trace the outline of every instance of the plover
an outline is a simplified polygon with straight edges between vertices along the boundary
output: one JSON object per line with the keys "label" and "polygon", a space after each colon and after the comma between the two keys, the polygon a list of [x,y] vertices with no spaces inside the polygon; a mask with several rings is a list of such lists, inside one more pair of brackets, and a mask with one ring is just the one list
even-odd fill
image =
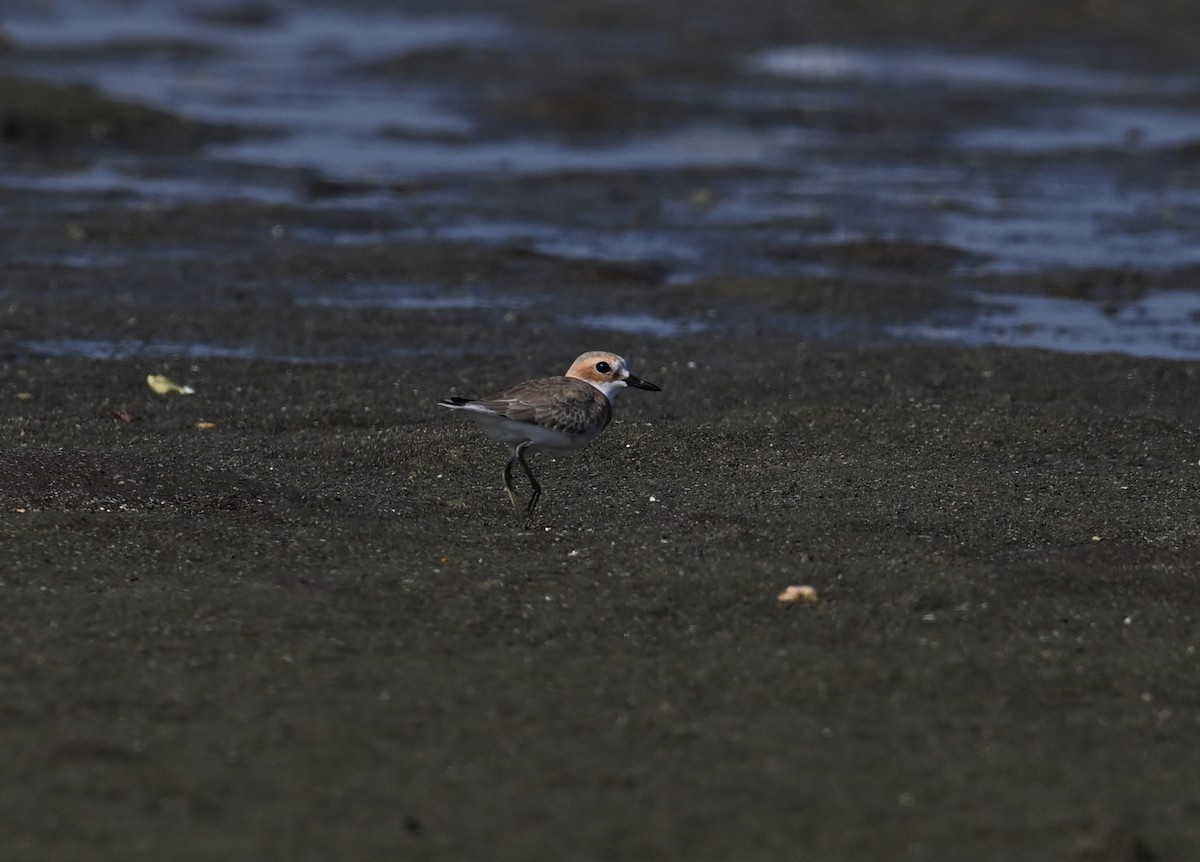
{"label": "plover", "polygon": [[452,397],[437,402],[440,406],[463,411],[479,424],[486,437],[510,445],[511,453],[503,472],[506,490],[518,516],[522,513],[512,475],[513,465],[519,463],[531,483],[532,493],[523,513],[526,521],[533,515],[542,490],[525,459],[525,453],[548,452],[554,454],[565,454],[584,448],[608,426],[612,418],[612,402],[627,386],[657,392],[661,388],[631,374],[624,358],[610,352],[590,351],[579,356],[563,376],[530,380],[485,398],[475,399]]}

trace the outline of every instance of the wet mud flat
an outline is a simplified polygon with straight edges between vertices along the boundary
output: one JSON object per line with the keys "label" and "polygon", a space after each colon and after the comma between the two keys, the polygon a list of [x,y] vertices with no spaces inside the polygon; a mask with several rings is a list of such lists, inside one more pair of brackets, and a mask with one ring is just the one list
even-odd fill
{"label": "wet mud flat", "polygon": [[[503,451],[433,404],[440,395],[499,387],[522,370],[481,330],[474,360],[294,365],[253,361],[23,359],[7,363],[3,380],[0,523],[7,562],[0,595],[6,619],[4,853],[19,858],[323,858],[393,853],[422,858],[540,858],[1187,859],[1199,848],[1197,642],[1197,453],[1191,404],[1196,368],[1184,364],[985,349],[846,350],[710,336],[612,341],[664,393],[630,393],[615,425],[584,454],[535,464],[546,491],[533,528],[520,531],[499,482]],[[577,333],[530,346],[531,372],[552,373],[574,354]],[[143,379],[160,371],[199,390],[195,396],[155,396]],[[776,596],[791,583],[815,587],[817,604],[781,604]]]}

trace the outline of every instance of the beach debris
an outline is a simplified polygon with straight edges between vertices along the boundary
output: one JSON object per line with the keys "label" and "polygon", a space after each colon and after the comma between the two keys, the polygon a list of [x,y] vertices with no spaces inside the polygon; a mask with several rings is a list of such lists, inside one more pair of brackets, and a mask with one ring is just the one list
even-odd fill
{"label": "beach debris", "polygon": [[164,375],[158,374],[148,374],[146,380],[149,387],[156,393],[162,395],[174,393],[185,395],[190,395],[195,394],[195,390],[189,386],[179,384]]}
{"label": "beach debris", "polygon": [[204,420],[196,422],[194,427],[198,430],[214,430],[217,426],[215,422]]}
{"label": "beach debris", "polygon": [[708,186],[700,186],[692,189],[688,195],[688,201],[694,209],[702,211],[710,209],[716,202],[716,194],[712,188]]}
{"label": "beach debris", "polygon": [[807,585],[790,585],[783,590],[777,597],[778,601],[782,603],[800,603],[812,605],[817,603],[819,599],[818,593],[814,587]]}
{"label": "beach debris", "polygon": [[109,413],[111,417],[126,424],[130,424],[139,420],[141,418],[122,407],[111,409]]}

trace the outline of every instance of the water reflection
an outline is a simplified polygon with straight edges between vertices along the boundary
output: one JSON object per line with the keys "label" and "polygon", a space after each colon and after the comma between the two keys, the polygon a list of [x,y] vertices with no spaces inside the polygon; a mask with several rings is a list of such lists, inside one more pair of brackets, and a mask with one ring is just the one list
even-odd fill
{"label": "water reflection", "polygon": [[929,340],[969,346],[998,346],[1036,348],[1082,353],[1112,352],[1135,356],[1190,360],[1200,359],[1200,295],[1190,292],[1162,291],[1132,302],[1110,303],[1029,295],[971,295],[985,309],[976,317],[955,323],[888,326],[887,334],[903,340]]}
{"label": "water reflection", "polygon": [[[50,191],[46,206],[110,206],[120,197],[171,206],[231,198],[302,207],[357,207],[389,213],[403,227],[386,233],[306,226],[295,238],[314,243],[371,243],[386,235],[525,247],[553,257],[657,265],[668,282],[720,275],[838,274],[821,250],[854,241],[937,246],[958,254],[949,270],[965,276],[1105,267],[1153,272],[1200,264],[1200,176],[1176,160],[1200,144],[1199,76],[1133,73],[1037,57],[959,53],[925,48],[786,45],[748,52],[728,75],[634,82],[609,99],[621,124],[589,136],[534,122],[545,81],[524,69],[530,55],[592,56],[618,40],[609,34],[541,33],[497,13],[410,17],[395,11],[367,14],[316,3],[246,14],[217,14],[181,0],[55,0],[8,7],[3,28],[21,50],[0,55],[0,71],[94,84],[106,92],[203,120],[242,126],[244,138],[210,147],[199,158],[146,162],[109,154],[82,168],[53,173],[23,167],[0,174],[0,188]],[[1020,303],[1020,328],[981,298],[992,324],[1042,333],[1038,346],[1119,345],[1106,317],[1078,313],[1069,327],[1059,325],[1067,308],[1053,299]],[[1190,320],[1152,328],[1129,349],[1188,353]],[[386,73],[387,64],[431,54],[443,57],[440,74]],[[493,91],[532,93],[526,114],[503,115]],[[315,201],[297,176],[345,184],[346,194]],[[946,340],[950,329],[912,327],[905,337]],[[686,335],[688,325],[655,323],[643,332]],[[375,302],[350,292],[315,302]],[[509,206],[494,206],[483,181],[499,189]],[[871,328],[831,322],[828,329],[853,333]],[[618,179],[632,184],[623,196],[610,190]]]}

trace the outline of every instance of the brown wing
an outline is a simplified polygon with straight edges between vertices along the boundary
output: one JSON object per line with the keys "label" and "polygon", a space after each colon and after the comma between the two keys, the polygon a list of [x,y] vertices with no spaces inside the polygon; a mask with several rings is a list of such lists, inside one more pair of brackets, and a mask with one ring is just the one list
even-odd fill
{"label": "brown wing", "polygon": [[612,415],[611,404],[604,394],[589,384],[573,378],[555,377],[528,381],[479,401],[480,406],[514,421],[530,423],[572,435],[581,435],[600,432],[610,423]]}

